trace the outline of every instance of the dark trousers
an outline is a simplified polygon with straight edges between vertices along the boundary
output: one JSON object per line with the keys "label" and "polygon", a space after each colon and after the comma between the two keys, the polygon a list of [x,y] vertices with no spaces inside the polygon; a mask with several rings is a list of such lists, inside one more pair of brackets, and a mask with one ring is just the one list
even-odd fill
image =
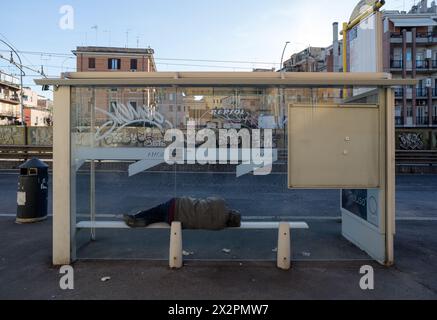
{"label": "dark trousers", "polygon": [[174,199],[169,200],[169,201],[155,207],[138,213],[134,216],[135,218],[136,219],[144,221],[146,225],[148,225],[156,223],[171,223],[170,211],[173,205],[174,205],[175,199]]}

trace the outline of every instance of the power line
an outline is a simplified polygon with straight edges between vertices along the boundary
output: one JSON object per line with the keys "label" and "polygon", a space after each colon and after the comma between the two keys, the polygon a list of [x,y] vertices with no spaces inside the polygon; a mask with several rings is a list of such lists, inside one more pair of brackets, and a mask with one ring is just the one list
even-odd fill
{"label": "power line", "polygon": [[[236,60],[221,60],[201,59],[197,59],[175,58],[163,58],[155,57],[154,59],[158,61],[181,61],[198,62],[221,63],[227,63],[254,64],[271,65],[275,65],[279,62],[268,62],[258,61]],[[42,55],[56,57],[69,57],[72,59],[77,58],[72,54],[59,53],[49,52],[27,51],[18,51],[19,53],[23,53],[31,55]],[[6,50],[0,50],[4,52],[9,52]]]}
{"label": "power line", "polygon": [[234,69],[238,69],[245,70],[252,69],[248,67],[230,66],[223,66],[205,65],[186,64],[164,63],[157,63],[157,65],[161,65],[170,66],[168,65],[177,66],[195,67],[212,68],[219,68]]}

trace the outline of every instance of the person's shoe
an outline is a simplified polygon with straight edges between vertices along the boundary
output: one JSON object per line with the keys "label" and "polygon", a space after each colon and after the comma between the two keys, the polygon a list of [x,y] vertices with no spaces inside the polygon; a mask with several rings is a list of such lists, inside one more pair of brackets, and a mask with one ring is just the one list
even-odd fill
{"label": "person's shoe", "polygon": [[239,211],[235,210],[231,210],[230,213],[228,223],[227,223],[229,228],[240,228],[241,226],[241,215]]}
{"label": "person's shoe", "polygon": [[147,226],[145,219],[136,218],[135,216],[124,214],[123,217],[124,222],[130,227],[133,228],[143,228]]}

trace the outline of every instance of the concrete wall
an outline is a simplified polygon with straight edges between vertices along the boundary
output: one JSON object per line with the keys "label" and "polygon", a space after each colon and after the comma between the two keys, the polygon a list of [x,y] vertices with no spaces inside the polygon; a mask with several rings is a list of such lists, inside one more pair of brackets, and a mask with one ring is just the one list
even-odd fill
{"label": "concrete wall", "polygon": [[29,145],[40,146],[51,146],[53,139],[53,127],[29,127],[25,128],[20,126],[0,126],[0,145],[25,145],[26,141],[25,137],[27,136],[27,140]]}
{"label": "concrete wall", "polygon": [[396,130],[396,150],[437,150],[437,128],[435,129],[400,129]]}
{"label": "concrete wall", "polygon": [[[103,147],[110,146],[126,146],[149,147],[161,147],[165,145],[162,134],[158,130],[149,128],[126,128],[111,137],[100,142],[99,145]],[[27,131],[27,138],[29,145],[42,146],[48,146],[52,145],[53,137],[53,127],[31,127],[25,128],[18,126],[0,126],[0,145],[25,145],[25,131]],[[396,129],[396,150],[437,150],[437,128],[423,129]],[[280,149],[285,149],[284,138],[284,132],[281,130],[274,130],[274,146]],[[77,139],[81,137],[86,140],[87,134],[83,134],[77,133]],[[86,142],[78,144],[86,145]]]}
{"label": "concrete wall", "polygon": [[24,127],[12,126],[0,126],[0,145],[24,145],[25,143],[25,129]]}

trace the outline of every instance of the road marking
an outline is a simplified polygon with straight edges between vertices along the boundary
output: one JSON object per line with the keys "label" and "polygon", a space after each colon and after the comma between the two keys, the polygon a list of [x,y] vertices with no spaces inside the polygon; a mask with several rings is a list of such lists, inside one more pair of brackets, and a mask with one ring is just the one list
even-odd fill
{"label": "road marking", "polygon": [[420,221],[418,222],[425,221],[437,221],[437,217],[399,217],[401,218],[397,218],[396,221]]}
{"label": "road marking", "polygon": [[281,220],[281,219],[290,220],[297,219],[302,220],[341,220],[341,216],[324,217],[322,216],[244,216],[243,215],[244,219],[251,220],[270,220],[274,219]]}
{"label": "road marking", "polygon": [[[196,174],[207,174],[212,175],[210,174],[217,175],[221,174],[224,175],[235,175],[235,172],[209,172],[189,171],[146,171],[139,174],[191,174],[189,175]],[[128,174],[128,171],[116,170],[99,170],[95,172],[97,173],[95,174],[103,173],[117,173],[119,174],[124,173]],[[0,172],[0,175],[19,175],[19,174],[18,170],[17,172]],[[289,173],[285,172],[273,172],[268,175],[286,175]],[[86,172],[80,171],[76,174],[81,175],[89,175],[90,173],[91,172]],[[49,174],[52,175],[51,171]]]}

